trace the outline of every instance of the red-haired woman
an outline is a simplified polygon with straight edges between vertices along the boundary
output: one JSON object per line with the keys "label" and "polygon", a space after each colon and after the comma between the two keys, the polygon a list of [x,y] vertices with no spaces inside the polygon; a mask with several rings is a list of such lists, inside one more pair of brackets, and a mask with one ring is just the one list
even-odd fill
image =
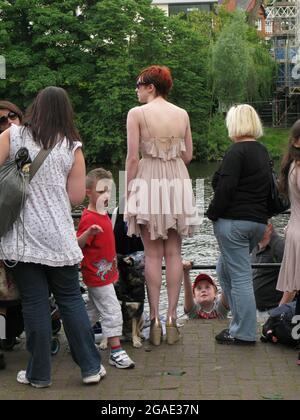
{"label": "red-haired woman", "polygon": [[[159,302],[162,279],[162,259],[165,258],[168,301],[167,326],[166,325],[167,343],[172,344],[179,340],[179,334],[176,322],[177,314],[177,307],[182,279],[181,238],[192,235],[199,224],[191,183],[186,166],[192,159],[192,140],[189,117],[186,111],[168,102],[166,98],[173,84],[170,71],[167,67],[154,65],[144,69],[137,78],[136,91],[139,102],[143,104],[130,110],[127,119],[127,157],[126,162],[128,199],[125,220],[128,225],[128,236],[135,235],[142,237],[145,250],[145,272],[150,310],[151,325],[150,330],[150,342],[155,345],[161,344],[162,329],[159,319]],[[139,161],[139,151],[143,156]]]}

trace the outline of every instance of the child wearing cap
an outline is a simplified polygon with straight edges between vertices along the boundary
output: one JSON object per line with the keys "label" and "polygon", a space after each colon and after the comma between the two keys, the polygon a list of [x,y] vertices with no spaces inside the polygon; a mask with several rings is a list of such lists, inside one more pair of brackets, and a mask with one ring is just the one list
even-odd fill
{"label": "child wearing cap", "polygon": [[226,319],[229,309],[225,297],[223,293],[218,293],[217,287],[213,279],[209,275],[202,273],[195,278],[193,285],[191,283],[189,274],[192,267],[192,261],[183,261],[184,281],[184,310],[190,319]]}

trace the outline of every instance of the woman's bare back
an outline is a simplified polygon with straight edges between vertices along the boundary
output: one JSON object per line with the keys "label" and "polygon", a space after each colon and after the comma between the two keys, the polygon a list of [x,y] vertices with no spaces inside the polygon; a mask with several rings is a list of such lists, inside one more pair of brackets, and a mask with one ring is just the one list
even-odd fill
{"label": "woman's bare back", "polygon": [[165,138],[172,137],[184,139],[185,137],[188,126],[188,116],[186,111],[160,98],[156,100],[154,100],[147,104],[140,107],[139,118],[141,139],[158,138]]}

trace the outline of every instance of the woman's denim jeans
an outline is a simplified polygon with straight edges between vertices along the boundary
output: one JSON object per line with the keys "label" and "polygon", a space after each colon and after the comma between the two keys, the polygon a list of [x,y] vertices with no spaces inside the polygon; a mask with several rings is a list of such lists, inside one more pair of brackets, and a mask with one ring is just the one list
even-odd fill
{"label": "woman's denim jeans", "polygon": [[253,288],[253,283],[250,254],[252,250],[262,238],[266,227],[265,224],[249,221],[224,219],[220,218],[214,224],[214,232],[218,242],[221,254],[218,261],[217,272],[220,284],[229,304],[232,315],[232,320],[229,329],[231,336],[242,340],[251,341],[255,341],[257,325],[256,318],[256,305]]}
{"label": "woman's denim jeans", "polygon": [[12,270],[21,294],[27,346],[30,356],[26,372],[27,379],[33,383],[46,385],[51,383],[51,346],[52,332],[49,299],[49,287],[54,296],[60,312],[73,359],[80,366],[82,377],[96,374],[100,371],[101,358],[94,342],[94,335],[87,314],[80,290],[77,266],[51,267],[38,264],[20,262]]}

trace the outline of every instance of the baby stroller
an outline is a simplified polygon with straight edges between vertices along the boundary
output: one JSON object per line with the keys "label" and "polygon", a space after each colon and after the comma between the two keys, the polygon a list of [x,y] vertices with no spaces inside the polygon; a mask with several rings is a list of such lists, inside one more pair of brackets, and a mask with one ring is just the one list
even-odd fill
{"label": "baby stroller", "polygon": [[22,333],[24,329],[24,325],[22,313],[22,309],[20,301],[0,301],[0,306],[6,310],[6,314],[2,316],[2,333],[0,339],[0,349],[3,350],[8,351],[12,350],[14,346],[18,343],[17,337]]}
{"label": "baby stroller", "polygon": [[51,353],[54,356],[59,352],[60,348],[60,343],[59,339],[57,335],[61,329],[62,323],[61,324],[60,314],[54,298],[52,294],[49,299],[50,309],[51,313],[52,331]]}
{"label": "baby stroller", "polygon": [[[24,324],[21,301],[18,290],[11,274],[0,259],[0,286],[1,284],[0,292],[0,369],[5,368],[5,361],[4,356],[1,350],[9,351],[13,349],[14,346],[20,342],[19,337],[24,330]],[[56,336],[61,328],[61,322],[57,306],[51,294],[50,293],[49,301],[52,324],[52,328],[53,336],[51,346],[51,351],[52,355],[56,355],[60,348],[60,344],[59,340]]]}
{"label": "baby stroller", "polygon": [[[0,350],[9,351],[13,349],[15,345],[19,343],[19,339],[18,338],[24,330],[24,323],[23,319],[21,302],[19,301],[0,301],[0,307],[5,308],[6,310],[6,315],[2,317],[1,323],[2,325],[0,336]],[[51,354],[55,355],[59,352],[60,346],[60,342],[57,336],[58,333],[61,329],[61,321],[59,313],[58,308],[52,295],[49,298],[49,302],[51,315],[52,327],[52,331]],[[1,355],[0,357],[0,369],[1,367]]]}

